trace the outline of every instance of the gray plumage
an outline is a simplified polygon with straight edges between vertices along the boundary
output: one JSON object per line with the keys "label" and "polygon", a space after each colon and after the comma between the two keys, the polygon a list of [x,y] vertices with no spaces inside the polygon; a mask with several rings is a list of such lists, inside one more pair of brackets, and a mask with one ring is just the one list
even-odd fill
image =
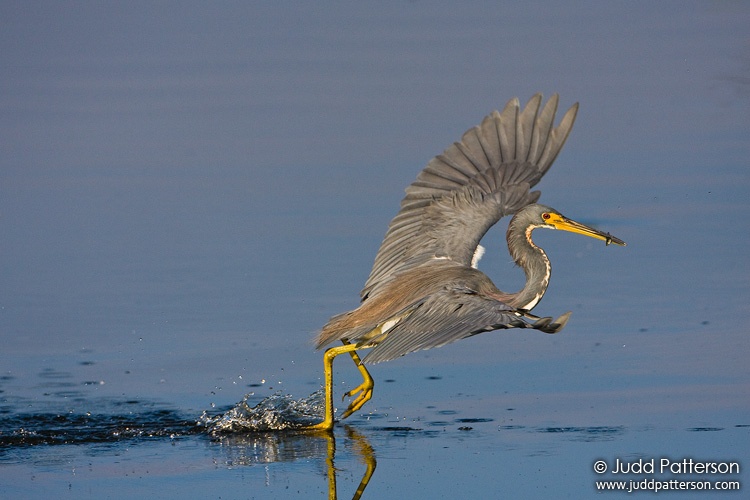
{"label": "gray plumage", "polygon": [[[560,215],[550,208],[534,204],[541,193],[531,191],[550,167],[570,133],[578,108],[577,103],[567,111],[557,127],[553,127],[559,97],[555,95],[541,108],[542,97],[537,93],[521,111],[518,99],[509,100],[502,113],[496,111],[487,116],[480,125],[467,131],[462,139],[431,160],[407,189],[400,210],[390,224],[361,295],[362,303],[357,309],[335,316],[325,325],[317,339],[318,349],[337,339],[372,348],[364,363],[385,361],[416,350],[433,348],[485,331],[507,328],[533,328],[552,333],[560,330],[567,320],[567,314],[557,320],[533,317],[520,307],[527,304],[534,306],[546,288],[549,277],[549,262],[543,252],[531,242],[529,228],[546,226],[540,216],[549,212]],[[527,286],[515,295],[500,291],[486,275],[471,267],[472,258],[482,237],[501,217],[516,214],[509,228],[508,241],[517,244],[515,260],[527,273]]]}
{"label": "gray plumage", "polygon": [[536,93],[521,112],[518,98],[510,99],[502,113],[494,111],[477,126],[464,133],[461,142],[455,143],[442,154],[432,159],[406,191],[400,210],[390,224],[361,295],[363,299],[375,292],[384,279],[401,269],[418,265],[436,256],[444,256],[468,266],[482,236],[503,216],[513,214],[524,206],[536,201],[541,193],[529,191],[548,170],[564,144],[572,128],[578,108],[577,103],[567,111],[557,128],[552,128],[559,98],[554,94],[539,113],[542,96]]}

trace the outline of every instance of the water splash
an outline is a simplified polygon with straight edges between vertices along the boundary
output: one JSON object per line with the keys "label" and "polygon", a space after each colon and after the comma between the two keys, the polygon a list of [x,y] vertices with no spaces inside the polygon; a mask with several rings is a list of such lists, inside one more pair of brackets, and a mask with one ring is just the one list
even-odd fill
{"label": "water splash", "polygon": [[247,402],[252,395],[247,395],[233,407],[221,415],[211,416],[204,411],[197,424],[204,426],[211,435],[215,435],[242,432],[259,432],[293,430],[318,422],[323,418],[325,394],[321,388],[309,396],[298,400],[289,395],[277,393],[265,398],[252,408]]}
{"label": "water splash", "polygon": [[322,389],[307,397],[297,400],[288,395],[277,393],[264,399],[253,408],[248,405],[249,394],[241,401],[222,414],[211,416],[205,411],[197,418],[157,404],[139,401],[105,401],[89,402],[99,413],[51,410],[28,413],[16,413],[12,407],[0,407],[0,462],[6,457],[9,450],[48,445],[113,444],[167,438],[174,439],[184,436],[203,434],[224,439],[231,435],[240,436],[244,434],[293,430],[320,421],[324,412],[324,393]]}

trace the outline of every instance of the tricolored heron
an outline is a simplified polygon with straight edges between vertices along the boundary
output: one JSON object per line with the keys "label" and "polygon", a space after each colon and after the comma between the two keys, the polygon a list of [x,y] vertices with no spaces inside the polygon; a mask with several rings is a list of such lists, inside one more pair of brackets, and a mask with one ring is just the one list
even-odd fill
{"label": "tricolored heron", "polygon": [[[330,430],[334,423],[332,365],[334,358],[346,352],[352,357],[363,377],[363,383],[343,396],[357,395],[341,417],[345,419],[371,399],[374,383],[364,364],[386,361],[414,351],[442,346],[460,339],[495,329],[530,328],[554,334],[566,325],[570,311],[554,320],[529,314],[547,290],[551,269],[546,253],[532,242],[533,229],[544,228],[565,230],[624,246],[623,241],[609,234],[568,219],[555,209],[536,203],[541,193],[531,190],[548,170],[564,144],[572,128],[578,108],[577,103],[567,111],[557,127],[552,128],[559,99],[556,94],[541,108],[542,95],[537,93],[521,111],[518,98],[510,99],[502,113],[495,111],[440,155],[432,159],[407,189],[400,210],[390,224],[361,295],[361,305],[356,309],[332,317],[319,334],[316,343],[319,349],[339,339],[344,345],[327,349],[324,356],[326,405],[324,421],[307,428],[315,430]],[[483,250],[479,243],[484,234],[502,217],[512,214],[506,235],[510,254],[526,275],[526,285],[517,293],[502,292],[475,266]],[[362,361],[357,354],[357,349],[373,349]]]}

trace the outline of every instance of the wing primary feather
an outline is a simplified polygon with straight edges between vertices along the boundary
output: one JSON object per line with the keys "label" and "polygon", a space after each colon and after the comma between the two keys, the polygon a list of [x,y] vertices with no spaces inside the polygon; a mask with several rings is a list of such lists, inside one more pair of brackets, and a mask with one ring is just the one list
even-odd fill
{"label": "wing primary feather", "polygon": [[530,149],[529,150],[528,161],[533,164],[537,163],[546,145],[549,135],[551,129],[554,124],[554,120],[559,100],[558,94],[553,94],[545,104],[539,116],[535,121],[535,125],[532,133]]}
{"label": "wing primary feather", "polygon": [[559,125],[551,131],[550,135],[545,148],[541,156],[538,161],[538,168],[540,172],[540,178],[547,171],[556,158],[570,133],[574,124],[578,109],[578,103],[575,103],[564,115]]}
{"label": "wing primary feather", "polygon": [[503,112],[496,117],[498,132],[498,138],[502,155],[502,162],[512,161],[516,156],[515,150],[516,144],[515,134],[516,130],[516,123],[519,111],[520,104],[518,98],[512,98],[506,105]]}
{"label": "wing primary feather", "polygon": [[481,173],[491,167],[491,162],[485,150],[480,138],[482,134],[480,127],[478,126],[469,129],[462,137],[462,141],[456,144],[464,155],[476,168],[476,173]]}
{"label": "wing primary feather", "polygon": [[502,156],[500,146],[498,139],[497,118],[500,114],[496,111],[494,111],[484,118],[478,129],[478,140],[490,164],[490,168],[494,170],[502,163]]}
{"label": "wing primary feather", "polygon": [[516,137],[515,160],[521,162],[526,162],[528,159],[532,133],[537,116],[542,97],[540,93],[536,93],[529,101],[526,105],[516,121]]}

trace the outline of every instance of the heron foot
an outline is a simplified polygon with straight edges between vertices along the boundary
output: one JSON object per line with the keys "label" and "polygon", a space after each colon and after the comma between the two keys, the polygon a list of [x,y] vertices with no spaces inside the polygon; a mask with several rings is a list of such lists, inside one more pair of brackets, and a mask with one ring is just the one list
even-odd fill
{"label": "heron foot", "polygon": [[[352,414],[357,411],[368,401],[372,398],[374,384],[374,380],[358,355],[354,349],[348,351],[352,359],[363,378],[363,382],[355,388],[347,392],[343,395],[342,400],[347,397],[351,397],[356,394],[359,394],[351,403],[342,415],[342,419],[348,418]],[[346,340],[341,340],[348,349],[354,346]],[[370,346],[364,346],[362,348],[372,347]]]}
{"label": "heron foot", "polygon": [[333,428],[333,420],[325,419],[318,423],[314,424],[306,425],[294,428],[296,431],[305,432],[312,432],[331,431]]}
{"label": "heron foot", "polygon": [[342,414],[341,418],[343,419],[347,418],[352,414],[357,411],[368,401],[372,398],[374,386],[374,382],[372,378],[369,377],[364,379],[363,383],[357,387],[347,392],[343,395],[342,400],[347,397],[351,397],[358,393],[356,398],[351,402],[346,411]]}

